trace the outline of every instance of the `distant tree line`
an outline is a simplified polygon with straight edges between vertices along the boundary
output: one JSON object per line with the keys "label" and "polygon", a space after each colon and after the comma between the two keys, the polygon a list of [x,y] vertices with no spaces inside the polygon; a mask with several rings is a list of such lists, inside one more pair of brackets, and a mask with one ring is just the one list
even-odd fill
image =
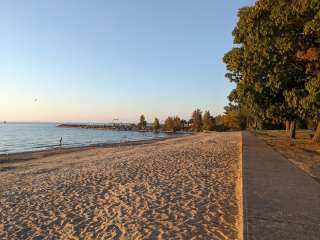
{"label": "distant tree line", "polygon": [[203,113],[200,109],[196,109],[192,112],[191,117],[188,121],[180,118],[179,116],[168,116],[161,125],[158,118],[155,118],[152,124],[148,124],[143,113],[140,117],[139,123],[137,125],[138,129],[144,131],[152,131],[156,132],[163,131],[169,132],[188,131],[198,132],[205,131],[217,131],[236,130],[240,130],[244,128],[239,124],[239,116],[236,114],[227,114],[223,116],[219,115],[215,117],[212,116],[208,110]]}
{"label": "distant tree line", "polygon": [[143,114],[140,116],[140,120],[138,124],[137,125],[139,130],[151,130],[155,132],[164,131],[174,132],[181,131],[186,131],[188,130],[187,125],[188,127],[188,122],[184,120],[177,116],[173,117],[169,117],[165,119],[164,124],[161,125],[159,119],[157,118],[155,118],[152,125],[148,125],[144,115]]}
{"label": "distant tree line", "polygon": [[226,78],[237,85],[229,96],[230,103],[226,108],[226,113],[223,120],[230,125],[234,125],[237,118],[238,126],[231,127],[246,127],[255,129],[273,127],[285,127],[289,137],[295,138],[297,125],[299,123],[306,126],[315,126],[314,141],[320,142],[320,0],[259,0],[252,6],[241,8],[238,13],[239,19],[233,33],[235,47],[225,54],[223,59],[227,68]]}

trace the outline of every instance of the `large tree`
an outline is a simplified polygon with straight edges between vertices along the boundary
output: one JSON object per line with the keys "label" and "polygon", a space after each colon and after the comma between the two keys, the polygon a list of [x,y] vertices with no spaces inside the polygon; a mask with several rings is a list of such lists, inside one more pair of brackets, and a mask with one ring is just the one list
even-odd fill
{"label": "large tree", "polygon": [[314,0],[258,0],[254,6],[239,9],[239,20],[236,27],[233,32],[235,47],[225,55],[224,61],[227,65],[228,72],[226,75],[231,81],[236,83],[236,96],[233,100],[239,104],[244,106],[255,116],[261,119],[267,119],[276,122],[290,121],[290,136],[295,138],[295,130],[296,120],[302,117],[302,112],[306,112],[303,102],[308,93],[306,87],[309,80],[306,75],[306,65],[297,56],[298,51],[309,46],[311,41],[305,33],[305,23],[314,18],[314,14],[309,11],[300,10],[312,4],[316,5]]}
{"label": "large tree", "polygon": [[210,131],[214,130],[215,126],[215,120],[211,115],[209,111],[205,111],[203,115],[203,130]]}
{"label": "large tree", "polygon": [[200,109],[197,109],[193,111],[192,116],[192,130],[195,131],[199,132],[201,131],[203,126],[202,117],[202,113]]}
{"label": "large tree", "polygon": [[165,130],[174,132],[179,131],[183,128],[182,127],[181,119],[177,116],[173,117],[168,117],[165,121],[164,126]]}
{"label": "large tree", "polygon": [[307,95],[305,97],[302,101],[303,108],[302,113],[306,117],[313,119],[313,121],[317,122],[317,127],[313,139],[316,142],[320,142],[320,1],[316,0],[304,0],[299,6],[295,8],[298,13],[303,16],[307,16],[304,22],[304,26],[303,33],[308,39],[308,44],[301,47],[297,53],[297,57],[305,66],[305,72],[308,80],[305,86],[307,91]]}
{"label": "large tree", "polygon": [[223,123],[228,129],[235,130],[243,130],[242,123],[240,112],[236,111],[229,111],[231,112],[227,112],[223,117]]}
{"label": "large tree", "polygon": [[156,119],[155,117],[153,125],[153,129],[156,133],[157,132],[160,130],[160,123],[157,117]]}
{"label": "large tree", "polygon": [[146,129],[147,123],[147,122],[144,115],[143,114],[140,116],[140,120],[138,124],[139,129],[143,129],[142,130]]}

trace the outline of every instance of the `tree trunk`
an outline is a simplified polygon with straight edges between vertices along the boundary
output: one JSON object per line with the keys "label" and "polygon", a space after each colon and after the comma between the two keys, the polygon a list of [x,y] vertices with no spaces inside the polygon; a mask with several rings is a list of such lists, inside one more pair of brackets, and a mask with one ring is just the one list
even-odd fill
{"label": "tree trunk", "polygon": [[320,121],[318,121],[316,130],[312,140],[315,142],[320,143]]}
{"label": "tree trunk", "polygon": [[285,122],[285,128],[287,133],[289,133],[290,129],[290,122],[291,121],[287,120]]}
{"label": "tree trunk", "polygon": [[289,137],[293,139],[297,138],[296,137],[296,121],[294,120],[295,121],[290,121],[290,128]]}

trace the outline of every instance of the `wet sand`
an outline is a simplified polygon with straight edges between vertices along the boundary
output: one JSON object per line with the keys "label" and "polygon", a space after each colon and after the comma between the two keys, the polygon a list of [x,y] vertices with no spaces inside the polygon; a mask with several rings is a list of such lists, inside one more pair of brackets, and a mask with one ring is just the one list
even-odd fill
{"label": "wet sand", "polygon": [[241,137],[240,133],[202,133],[200,134],[146,144],[118,146],[106,148],[94,148],[83,151],[59,154],[27,161],[19,161],[8,164],[0,173],[0,239],[196,239],[239,239],[241,234],[241,168],[240,159]]}

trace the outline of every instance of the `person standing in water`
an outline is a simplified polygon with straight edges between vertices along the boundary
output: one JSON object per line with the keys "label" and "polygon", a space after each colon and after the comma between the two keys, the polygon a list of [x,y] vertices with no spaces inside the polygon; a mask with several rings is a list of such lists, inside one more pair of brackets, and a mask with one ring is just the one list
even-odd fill
{"label": "person standing in water", "polygon": [[60,148],[62,145],[62,136],[60,139]]}

